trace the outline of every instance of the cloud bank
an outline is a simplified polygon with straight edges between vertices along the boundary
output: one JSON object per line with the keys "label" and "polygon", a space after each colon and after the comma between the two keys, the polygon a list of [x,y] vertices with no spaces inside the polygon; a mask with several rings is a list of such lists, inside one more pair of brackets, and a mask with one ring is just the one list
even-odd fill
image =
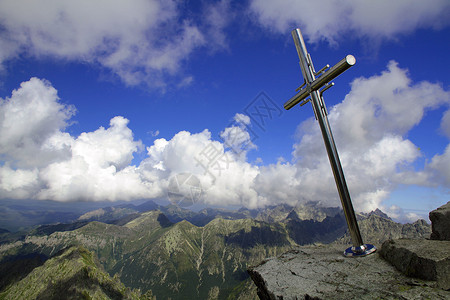
{"label": "cloud bank", "polygon": [[[184,13],[183,3],[175,1],[141,0],[130,1],[116,0],[100,1],[6,0],[0,2],[0,66],[6,61],[24,55],[38,58],[47,57],[86,62],[104,67],[120,77],[122,81],[128,85],[136,85],[142,83],[162,88],[165,86],[168,76],[179,77],[184,75],[177,74],[185,60],[189,58],[195,50],[201,47],[216,48],[224,46],[226,38],[222,32],[227,23],[227,1],[222,1],[204,8],[207,18],[202,18],[201,22]],[[192,76],[177,79],[185,84],[192,82]]]}
{"label": "cloud bank", "polygon": [[227,49],[231,25],[237,20],[241,21],[240,26],[247,26],[249,16],[254,20],[254,24],[284,35],[296,26],[300,26],[304,34],[313,42],[324,39],[332,43],[345,36],[374,39],[391,38],[414,31],[419,28],[440,28],[450,24],[450,2],[446,0],[436,0],[362,1],[353,0],[293,1],[285,0],[279,1],[253,0],[244,5],[225,0],[202,4],[198,7],[182,1],[137,0],[131,2],[123,0],[78,1],[32,0],[0,0],[0,71],[7,72],[5,62],[22,57],[57,59],[88,63],[109,70],[125,83],[132,86],[142,84],[164,90],[171,81],[174,86],[183,87],[192,83],[194,79],[192,75],[183,72],[186,62],[200,49],[210,53]]}
{"label": "cloud bank", "polygon": [[279,1],[261,0],[251,0],[250,5],[250,10],[256,17],[257,22],[261,25],[276,32],[287,33],[295,27],[301,27],[303,33],[307,35],[312,43],[323,39],[333,43],[340,38],[347,35],[374,38],[392,38],[397,35],[411,32],[419,28],[433,28],[437,29],[449,24],[450,3],[445,0],[431,0],[426,2],[419,0],[408,0],[390,1],[386,0],[376,1],[370,1],[347,0],[341,1],[331,0],[313,1],[303,0],[297,1],[283,0]]}
{"label": "cloud bank", "polygon": [[[235,114],[235,124],[222,130],[220,141],[212,139],[208,129],[198,133],[182,131],[169,139],[159,138],[151,145],[145,148],[141,141],[135,139],[126,119],[120,116],[112,118],[108,128],[100,127],[94,131],[72,136],[65,130],[75,112],[75,107],[61,103],[56,90],[49,82],[36,78],[26,81],[6,99],[0,99],[0,198],[27,198],[63,201],[86,200],[90,201],[111,200],[128,200],[148,198],[166,198],[170,178],[181,173],[192,173],[200,180],[204,194],[202,198],[206,205],[240,205],[252,208],[282,203],[294,204],[310,201],[319,201],[325,205],[339,205],[339,199],[318,126],[312,117],[298,125],[299,140],[293,145],[292,161],[260,166],[246,161],[246,152],[255,148],[247,131],[252,121],[245,114]],[[330,109],[329,115],[356,211],[368,211],[383,207],[383,202],[399,184],[450,187],[450,145],[441,153],[437,153],[422,169],[416,170],[413,163],[422,155],[418,147],[407,137],[410,130],[420,122],[427,111],[450,105],[450,93],[437,83],[423,82],[412,84],[407,71],[392,61],[382,73],[368,78],[357,78],[351,84],[351,90],[342,102]],[[145,149],[148,155],[138,165],[132,165],[133,154]],[[449,134],[449,109],[442,116],[441,131]],[[244,150],[238,145],[248,145]]]}

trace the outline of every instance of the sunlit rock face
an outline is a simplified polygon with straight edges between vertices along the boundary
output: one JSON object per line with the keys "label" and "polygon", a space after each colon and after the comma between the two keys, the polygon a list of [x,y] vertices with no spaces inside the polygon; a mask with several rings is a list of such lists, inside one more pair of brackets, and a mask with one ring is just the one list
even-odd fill
{"label": "sunlit rock face", "polygon": [[432,233],[430,238],[433,240],[450,240],[450,202],[446,202],[448,203],[430,212],[429,217],[432,223]]}

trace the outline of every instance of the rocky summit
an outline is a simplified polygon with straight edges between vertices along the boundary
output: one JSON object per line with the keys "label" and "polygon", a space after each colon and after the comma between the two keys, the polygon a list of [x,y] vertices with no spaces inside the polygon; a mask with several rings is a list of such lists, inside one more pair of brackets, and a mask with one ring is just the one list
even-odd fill
{"label": "rocky summit", "polygon": [[[383,243],[379,251],[369,256],[356,258],[347,258],[342,255],[344,247],[337,243],[326,245],[303,246],[287,252],[277,257],[266,259],[258,265],[247,269],[257,287],[259,297],[264,300],[275,299],[450,299],[450,246],[449,241],[445,240],[449,233],[450,227],[444,225],[449,223],[448,215],[449,203],[447,204],[430,213],[433,231],[431,237],[435,239],[401,238],[389,239]],[[420,223],[407,227],[412,231],[422,231]],[[388,220],[380,220],[373,224],[387,224]],[[367,232],[369,226],[362,226],[362,233]],[[442,240],[435,240],[438,236]]]}
{"label": "rocky summit", "polygon": [[363,258],[347,258],[342,255],[342,248],[337,245],[322,245],[320,246],[303,246],[275,258],[267,259],[257,266],[249,269],[249,274],[257,286],[260,299],[267,300],[284,299],[282,300],[317,299],[448,299],[449,292],[435,288],[435,282],[411,278],[404,276],[376,253]]}

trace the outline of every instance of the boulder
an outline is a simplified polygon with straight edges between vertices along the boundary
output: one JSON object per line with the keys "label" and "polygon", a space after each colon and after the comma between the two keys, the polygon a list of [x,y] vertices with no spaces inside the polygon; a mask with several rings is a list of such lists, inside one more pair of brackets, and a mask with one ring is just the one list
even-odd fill
{"label": "boulder", "polygon": [[437,288],[437,282],[428,280],[411,278],[401,273],[386,261],[377,253],[365,257],[353,258],[347,258],[342,255],[343,251],[342,245],[325,245],[303,246],[277,257],[267,259],[260,264],[247,270],[257,286],[259,297],[264,300],[269,299],[397,299],[446,299],[450,296],[449,292]]}
{"label": "boulder", "polygon": [[430,212],[429,215],[430,220],[432,223],[432,232],[430,238],[433,240],[445,240],[450,241],[450,201],[444,205]]}
{"label": "boulder", "polygon": [[450,290],[450,241],[419,240],[417,239],[399,239],[397,240],[391,240],[384,242],[379,252],[382,257],[390,263],[397,269],[404,274],[408,276],[429,280],[437,281],[437,286],[445,290]]}

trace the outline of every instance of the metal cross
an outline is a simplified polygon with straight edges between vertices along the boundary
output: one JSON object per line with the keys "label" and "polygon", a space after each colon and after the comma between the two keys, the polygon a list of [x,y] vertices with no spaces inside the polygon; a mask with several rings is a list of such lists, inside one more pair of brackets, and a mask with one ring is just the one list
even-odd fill
{"label": "metal cross", "polygon": [[334,85],[331,81],[356,63],[356,59],[352,55],[348,55],[343,59],[331,68],[327,65],[319,71],[315,71],[311,58],[307,51],[300,29],[294,29],[292,34],[299,58],[304,82],[297,90],[297,94],[284,104],[284,107],[287,111],[299,103],[302,106],[309,102],[311,102],[317,121],[318,120],[337,187],[351,237],[353,246],[344,251],[344,256],[364,256],[372,253],[376,251],[375,246],[363,243],[347,186],[337,150],[327,116],[327,110],[322,96],[323,92]]}

